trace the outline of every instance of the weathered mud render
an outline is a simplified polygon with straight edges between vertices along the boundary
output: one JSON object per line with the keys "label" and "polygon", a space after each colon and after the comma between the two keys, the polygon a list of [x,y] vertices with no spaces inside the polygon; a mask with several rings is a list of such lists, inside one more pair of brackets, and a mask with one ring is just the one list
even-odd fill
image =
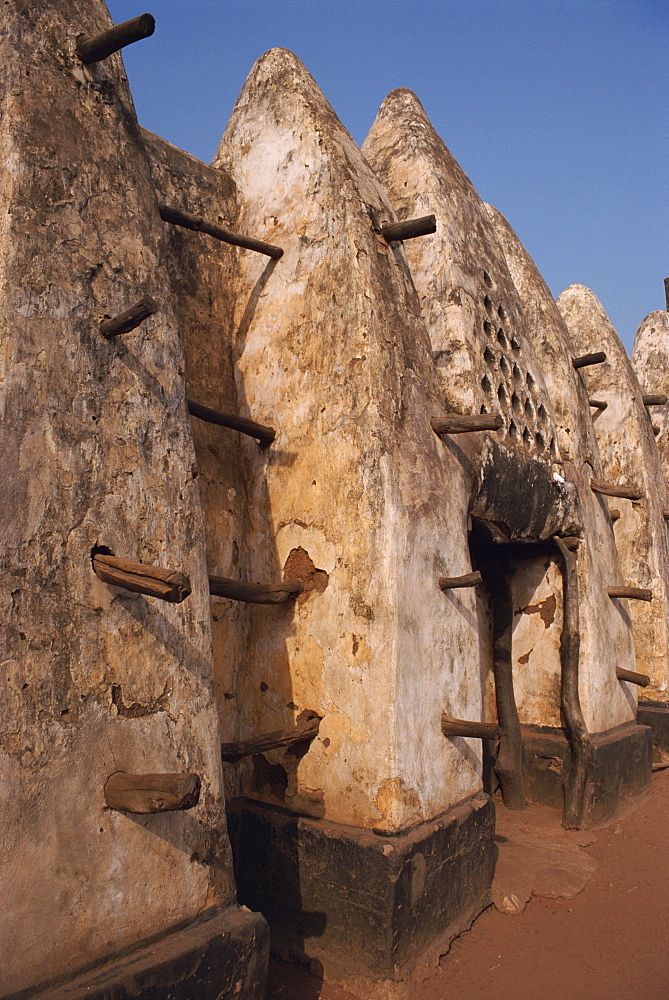
{"label": "weathered mud render", "polygon": [[[549,803],[566,826],[597,826],[628,808],[649,788],[652,742],[668,742],[666,422],[669,346],[666,312],[643,320],[631,363],[599,302],[588,289],[572,285],[556,302],[508,222],[481,199],[409,90],[392,91],[360,150],[297,57],[273,48],[252,67],[210,166],[138,126],[118,47],[151,33],[149,20],[114,28],[102,0],[75,0],[66,7],[10,0],[2,8],[0,166],[0,427],[5,485],[0,501],[2,631],[0,665],[0,869],[3,996],[196,996],[214,1000],[261,1000],[269,947],[363,997],[402,997],[488,904],[495,859],[494,810]],[[637,685],[647,674],[646,708],[637,721]]]}

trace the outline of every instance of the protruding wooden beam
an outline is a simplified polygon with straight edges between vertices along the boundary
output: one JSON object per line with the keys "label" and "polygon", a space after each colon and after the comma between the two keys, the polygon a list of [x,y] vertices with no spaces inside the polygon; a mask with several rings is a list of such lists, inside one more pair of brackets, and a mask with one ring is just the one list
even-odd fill
{"label": "protruding wooden beam", "polygon": [[665,405],[669,400],[669,398],[666,394],[644,394],[642,398],[644,406]]}
{"label": "protruding wooden beam", "polygon": [[437,227],[435,214],[432,214],[424,217],[386,225],[381,227],[380,231],[384,238],[389,242],[401,241],[435,233]]}
{"label": "protruding wooden beam", "polygon": [[669,520],[669,509],[664,509],[662,513],[662,515],[665,520]]}
{"label": "protruding wooden beam", "polygon": [[107,339],[130,332],[138,326],[151,315],[156,313],[158,308],[157,303],[147,294],[127,310],[115,317],[102,321],[100,325],[100,333]]}
{"label": "protruding wooden beam", "polygon": [[492,599],[492,662],[495,687],[496,713],[501,732],[499,746],[494,765],[494,769],[500,784],[504,804],[508,809],[520,810],[526,808],[522,759],[522,746],[520,725],[513,684],[512,638],[514,624],[514,609],[510,583],[498,558],[493,556],[487,560],[484,570],[486,582],[489,587]]}
{"label": "protruding wooden beam", "polygon": [[561,540],[566,547],[567,547],[569,551],[573,552],[577,551],[579,545],[581,540],[580,536],[561,536]]}
{"label": "protruding wooden beam", "polygon": [[298,579],[290,580],[277,584],[251,584],[216,576],[209,576],[209,583],[210,594],[216,596],[247,603],[262,604],[279,604],[296,597],[304,590],[304,582]]}
{"label": "protruding wooden beam", "polygon": [[669,278],[664,278],[665,298],[665,306],[667,311],[669,311]]}
{"label": "protruding wooden beam", "polygon": [[609,513],[611,521],[614,522],[619,519],[621,515],[620,510],[614,508],[610,508]]}
{"label": "protruding wooden beam", "polygon": [[92,558],[94,572],[103,582],[172,603],[180,603],[188,597],[191,592],[190,581],[183,573],[130,560],[105,553],[95,552]]}
{"label": "protruding wooden beam", "polygon": [[605,362],[607,357],[605,352],[601,351],[583,355],[572,359],[572,364],[575,369],[579,369],[588,366]]}
{"label": "protruding wooden beam", "polygon": [[616,675],[619,680],[623,680],[637,685],[643,687],[649,686],[650,682],[650,676],[618,667],[616,669]]}
{"label": "protruding wooden beam", "polygon": [[567,829],[579,828],[582,821],[588,780],[592,757],[592,740],[587,728],[580,703],[579,689],[580,626],[577,557],[558,536],[553,536],[559,555],[563,586],[563,620],[560,643],[561,678],[560,691],[561,707],[565,722],[565,731],[570,747],[570,762],[564,785],[563,826]]}
{"label": "protruding wooden beam", "polygon": [[155,19],[151,14],[145,13],[134,18],[121,23],[99,34],[90,36],[82,35],[77,39],[76,46],[77,54],[83,63],[87,65],[104,60],[115,52],[132,43],[152,35],[155,29]]}
{"label": "protruding wooden beam", "polygon": [[262,736],[253,737],[243,741],[221,744],[221,756],[223,761],[233,763],[252,755],[289,747],[302,742],[313,739],[318,733],[321,719],[316,713],[309,711],[304,711],[296,721],[295,726],[269,733]]}
{"label": "protruding wooden beam", "polygon": [[260,424],[247,418],[235,415],[219,412],[188,399],[187,402],[189,413],[199,419],[238,431],[242,433],[255,438],[263,445],[268,445],[272,443],[277,435],[274,428]]}
{"label": "protruding wooden beam", "polygon": [[452,737],[456,736],[496,740],[500,740],[502,733],[502,729],[498,724],[473,721],[469,721],[453,718],[445,714],[442,714],[441,726],[443,734],[448,737]]}
{"label": "protruding wooden beam", "polygon": [[456,577],[440,577],[438,582],[440,589],[444,590],[474,587],[478,585],[482,582],[482,576],[479,571],[475,571],[468,574]]}
{"label": "protruding wooden beam", "polygon": [[443,418],[431,418],[432,429],[438,434],[453,434],[500,429],[504,423],[500,414],[482,414],[466,415],[450,414]]}
{"label": "protruding wooden beam", "polygon": [[115,810],[137,814],[155,813],[190,809],[198,804],[201,786],[200,777],[194,773],[181,773],[131,774],[117,771],[109,777],[104,788],[105,803],[107,807]]}
{"label": "protruding wooden beam", "polygon": [[612,598],[624,598],[651,602],[653,598],[652,590],[645,588],[639,588],[627,586],[607,587],[608,596]]}
{"label": "protruding wooden beam", "polygon": [[590,407],[600,410],[604,410],[608,407],[608,402],[594,399],[590,398],[589,403]]}
{"label": "protruding wooden beam", "polygon": [[639,490],[632,487],[619,486],[615,484],[611,484],[595,479],[590,479],[590,487],[593,492],[607,496],[627,499],[637,501],[642,499],[643,495]]}
{"label": "protruding wooden beam", "polygon": [[208,221],[202,218],[161,203],[159,207],[160,216],[164,221],[189,230],[204,233],[222,242],[254,251],[276,259],[280,258],[283,254],[283,248],[256,239],[235,234],[226,228]]}

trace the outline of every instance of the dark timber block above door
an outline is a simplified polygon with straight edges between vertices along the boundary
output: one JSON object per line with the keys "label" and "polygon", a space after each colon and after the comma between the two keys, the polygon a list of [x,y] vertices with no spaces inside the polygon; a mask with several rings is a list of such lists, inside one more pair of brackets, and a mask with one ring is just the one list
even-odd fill
{"label": "dark timber block above door", "polygon": [[260,908],[270,925],[272,951],[287,959],[307,962],[322,970],[326,980],[346,982],[359,993],[361,980],[400,982],[411,978],[411,971],[428,958],[445,952],[455,936],[467,928],[488,904],[495,859],[494,836],[494,803],[482,792],[468,798],[448,812],[396,836],[292,814],[279,808],[242,798],[228,802],[228,819],[239,901],[253,909]]}

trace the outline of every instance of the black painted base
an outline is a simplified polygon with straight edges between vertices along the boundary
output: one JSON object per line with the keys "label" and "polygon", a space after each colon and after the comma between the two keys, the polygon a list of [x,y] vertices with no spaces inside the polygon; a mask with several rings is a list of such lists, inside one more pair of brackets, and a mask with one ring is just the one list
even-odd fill
{"label": "black painted base", "polygon": [[637,720],[640,725],[648,726],[652,729],[654,745],[665,751],[669,751],[669,704],[661,702],[653,702],[639,701],[638,705]]}
{"label": "black painted base", "polygon": [[482,791],[443,815],[397,836],[376,835],[373,831],[295,815],[280,809],[241,798],[228,802],[229,824],[239,901],[262,911],[271,926],[271,951],[289,960],[307,963],[328,980],[351,983],[353,979],[401,982],[431,952],[444,953],[452,940],[487,906],[495,861],[494,834],[494,803]]}
{"label": "black painted base", "polygon": [[[652,753],[652,732],[647,726],[630,722],[601,733],[592,734],[593,753],[582,826],[589,828],[604,825],[636,804],[650,790]],[[530,803],[539,803],[563,809],[563,777],[569,765],[570,751],[563,730],[544,727],[522,726],[523,766],[526,795]]]}
{"label": "black painted base", "polygon": [[205,911],[200,917],[165,934],[118,953],[104,962],[95,964],[65,977],[13,994],[4,1000],[132,1000],[232,1000],[263,1000],[269,952],[269,931],[262,915],[234,907],[222,911],[216,908]]}

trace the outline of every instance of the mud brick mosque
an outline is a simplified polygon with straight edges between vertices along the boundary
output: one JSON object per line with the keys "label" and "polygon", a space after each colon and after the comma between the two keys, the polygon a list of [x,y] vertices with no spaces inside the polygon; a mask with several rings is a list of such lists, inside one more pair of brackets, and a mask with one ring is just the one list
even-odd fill
{"label": "mud brick mosque", "polygon": [[272,49],[250,71],[211,166],[139,127],[119,50],[154,30],[149,14],[114,27],[102,0],[8,0],[1,6],[0,398],[3,486],[0,496],[2,642],[0,704],[0,995],[21,999],[263,1000],[268,951],[311,965],[363,998],[407,997],[415,971],[435,960],[488,904],[495,859],[495,809],[549,804],[567,828],[597,827],[636,803],[649,789],[652,761],[669,750],[669,312],[653,312],[640,324],[631,361],[597,297],[579,284],[554,299],[508,222],[478,195],[409,90],[392,91],[359,150],[297,57]]}

